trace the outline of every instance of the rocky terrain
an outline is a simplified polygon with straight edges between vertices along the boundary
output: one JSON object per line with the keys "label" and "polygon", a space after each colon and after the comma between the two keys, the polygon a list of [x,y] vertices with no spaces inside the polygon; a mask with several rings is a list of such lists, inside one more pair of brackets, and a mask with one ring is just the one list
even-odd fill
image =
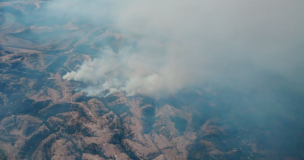
{"label": "rocky terrain", "polygon": [[133,42],[126,39],[108,24],[101,28],[74,21],[65,21],[60,25],[34,26],[31,21],[21,17],[31,14],[35,15],[37,21],[47,21],[53,17],[45,17],[39,14],[47,2],[41,1],[1,1],[0,3],[0,127],[0,159],[4,160],[23,159],[81,159],[86,160],[101,159],[118,159],[122,160],[133,159],[169,160],[186,159],[219,159],[223,160],[246,159],[273,159],[296,160],[304,159],[303,126],[296,116],[276,114],[264,120],[263,109],[246,107],[246,99],[251,95],[240,95],[229,89],[219,89],[208,86],[202,88],[186,89],[173,96],[155,99],[140,95],[128,97],[122,92],[105,97],[90,97],[78,90],[85,85],[79,82],[62,80],[62,76],[68,72],[75,69],[85,61],[90,61],[100,53],[99,48],[110,47],[116,53],[122,45]]}

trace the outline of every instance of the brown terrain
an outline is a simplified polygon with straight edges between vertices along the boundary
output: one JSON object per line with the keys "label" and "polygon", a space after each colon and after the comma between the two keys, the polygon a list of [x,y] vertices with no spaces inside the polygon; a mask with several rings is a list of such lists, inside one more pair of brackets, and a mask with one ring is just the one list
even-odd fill
{"label": "brown terrain", "polygon": [[[126,42],[122,35],[111,29],[111,26],[96,28],[81,24],[71,20],[61,25],[36,26],[15,17],[29,14],[29,10],[39,11],[46,2],[42,1],[0,1],[0,62],[0,159],[51,159],[56,160],[77,159],[90,160],[115,159],[119,160],[136,159],[166,160],[201,159],[278,159],[279,151],[260,142],[273,141],[277,139],[258,139],[262,135],[273,134],[267,130],[259,130],[246,124],[239,123],[231,125],[227,123],[222,123],[227,117],[220,116],[221,103],[214,101],[220,93],[216,90],[208,88],[198,88],[193,92],[185,90],[179,95],[173,96],[166,99],[154,99],[143,96],[126,97],[125,93],[119,93],[105,97],[88,97],[78,89],[85,85],[79,82],[62,80],[63,74],[75,69],[85,61],[90,61],[97,56],[99,47],[110,46],[115,52]],[[191,98],[179,98],[190,95],[196,99],[202,109],[198,109],[196,104],[191,103]],[[301,156],[288,155],[283,152],[285,159],[301,159]],[[39,35],[39,39],[32,39],[32,35]],[[240,109],[239,113],[246,112]]]}

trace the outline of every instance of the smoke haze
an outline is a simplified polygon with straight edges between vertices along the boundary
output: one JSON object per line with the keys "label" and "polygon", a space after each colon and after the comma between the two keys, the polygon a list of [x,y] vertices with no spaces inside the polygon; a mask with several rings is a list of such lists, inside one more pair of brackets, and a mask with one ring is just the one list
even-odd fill
{"label": "smoke haze", "polygon": [[[296,156],[304,160],[304,122],[304,53],[304,0],[287,1],[283,0],[193,0],[189,1],[175,0],[66,0],[30,1],[13,1],[9,2],[5,0],[0,3],[0,51],[4,60],[0,62],[1,72],[4,77],[0,84],[0,91],[8,95],[1,103],[9,105],[13,108],[3,105],[0,118],[13,114],[36,114],[44,119],[46,113],[52,110],[52,117],[62,117],[61,113],[69,112],[67,108],[84,108],[87,113],[83,115],[94,121],[98,116],[102,122],[96,126],[103,128],[112,128],[103,124],[110,112],[120,119],[121,125],[117,143],[125,145],[125,140],[131,140],[138,144],[142,142],[131,136],[136,131],[140,137],[160,135],[166,136],[172,145],[179,149],[183,143],[189,159],[213,159],[201,155],[206,152],[232,159],[248,159],[248,155],[255,159],[289,159]],[[35,78],[32,84],[23,79],[9,78],[4,78],[8,74]],[[26,103],[20,98],[19,90],[32,102],[37,102],[37,106]],[[39,57],[26,56],[22,60],[23,52],[16,54],[21,49],[25,52],[39,53]],[[168,152],[175,154],[165,146],[154,156]],[[144,152],[131,153],[140,157],[148,149],[138,148]],[[77,118],[82,124],[91,126],[85,119]],[[186,138],[180,141],[175,141],[181,134]],[[238,155],[234,158],[229,158],[230,152]],[[71,129],[85,130],[77,125]],[[103,139],[96,130],[91,129],[97,136]],[[217,147],[209,151],[212,142]],[[200,144],[204,141],[209,141],[209,145]],[[42,100],[47,102],[46,106],[41,105]],[[131,126],[130,135],[126,126]],[[254,142],[258,150],[251,147]],[[90,105],[98,100],[98,105]],[[56,108],[49,107],[49,103]],[[66,120],[62,122],[70,125]],[[132,122],[134,118],[138,123]],[[65,105],[56,104],[69,103]]]}
{"label": "smoke haze", "polygon": [[117,54],[106,48],[101,49],[101,56],[90,62],[85,62],[79,69],[66,74],[63,79],[81,81],[90,86],[83,90],[93,96],[105,90],[109,90],[110,92],[125,91],[128,95],[141,94],[153,96],[161,94],[165,95],[175,93],[183,88],[194,86],[200,86],[206,83],[214,83],[218,85],[229,86],[238,88],[253,87],[259,83],[265,86],[265,75],[275,75],[284,79],[284,85],[297,86],[291,90],[303,91],[303,84],[300,79],[303,78],[303,59],[304,23],[301,17],[304,13],[302,1],[260,1],[241,1],[237,0],[229,1],[174,1],[170,0],[160,1],[142,1],[134,0],[126,2],[118,1],[106,1],[102,2],[93,0],[88,3],[83,1],[56,1],[51,4],[50,11],[55,13],[78,18],[85,18],[97,25],[104,20],[109,21],[120,31],[124,38],[137,45],[122,46]]}

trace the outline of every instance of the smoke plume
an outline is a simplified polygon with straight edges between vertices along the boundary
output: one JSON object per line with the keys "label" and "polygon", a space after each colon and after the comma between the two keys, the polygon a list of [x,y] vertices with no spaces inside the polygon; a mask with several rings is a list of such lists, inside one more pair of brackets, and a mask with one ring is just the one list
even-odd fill
{"label": "smoke plume", "polygon": [[51,2],[49,9],[54,14],[63,15],[67,17],[88,19],[93,25],[100,25],[108,22],[121,33],[125,41],[131,42],[122,45],[117,53],[108,48],[101,48],[99,57],[90,62],[84,62],[80,68],[65,75],[63,79],[83,82],[89,86],[83,90],[90,95],[107,94],[123,91],[130,95],[140,94],[152,96],[173,94],[184,88],[204,85],[208,83],[240,89],[254,89],[258,86],[269,88],[270,83],[277,87],[284,87],[294,92],[303,93],[303,72],[304,66],[303,62],[304,23],[302,19],[304,12],[303,8],[304,2],[299,0],[290,1],[280,0],[271,0],[267,1],[259,0],[234,0],[230,1],[222,0],[215,1],[203,0],[186,1],[166,0],[154,0],[142,1],[138,0],[124,1],[103,1],[95,0],[85,1],[75,0],[59,1]]}

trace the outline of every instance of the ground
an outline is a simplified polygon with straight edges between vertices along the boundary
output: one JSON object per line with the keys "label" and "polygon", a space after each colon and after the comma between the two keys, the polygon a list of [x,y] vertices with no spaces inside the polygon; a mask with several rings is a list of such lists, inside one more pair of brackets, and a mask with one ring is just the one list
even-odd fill
{"label": "ground", "polygon": [[[81,25],[77,25],[75,21],[66,21],[60,26],[50,24],[49,26],[34,26],[20,17],[30,14],[39,14],[45,2],[41,1],[0,1],[0,118],[0,159],[82,159],[86,160],[101,159],[152,159],[156,160],[197,159],[283,159],[293,160],[304,159],[303,142],[299,137],[303,137],[303,125],[289,114],[267,117],[267,123],[260,123],[256,120],[263,111],[258,107],[254,109],[239,106],[246,103],[247,95],[239,95],[231,89],[219,89],[208,86],[182,90],[179,94],[157,99],[141,95],[128,97],[123,92],[104,97],[91,97],[86,95],[80,89],[85,85],[79,82],[62,80],[62,76],[68,72],[74,70],[85,61],[90,61],[100,54],[99,47],[110,46],[116,53],[125,42],[124,37],[109,26],[99,28]],[[58,38],[55,33],[62,33]],[[36,34],[39,39],[32,36]]]}

